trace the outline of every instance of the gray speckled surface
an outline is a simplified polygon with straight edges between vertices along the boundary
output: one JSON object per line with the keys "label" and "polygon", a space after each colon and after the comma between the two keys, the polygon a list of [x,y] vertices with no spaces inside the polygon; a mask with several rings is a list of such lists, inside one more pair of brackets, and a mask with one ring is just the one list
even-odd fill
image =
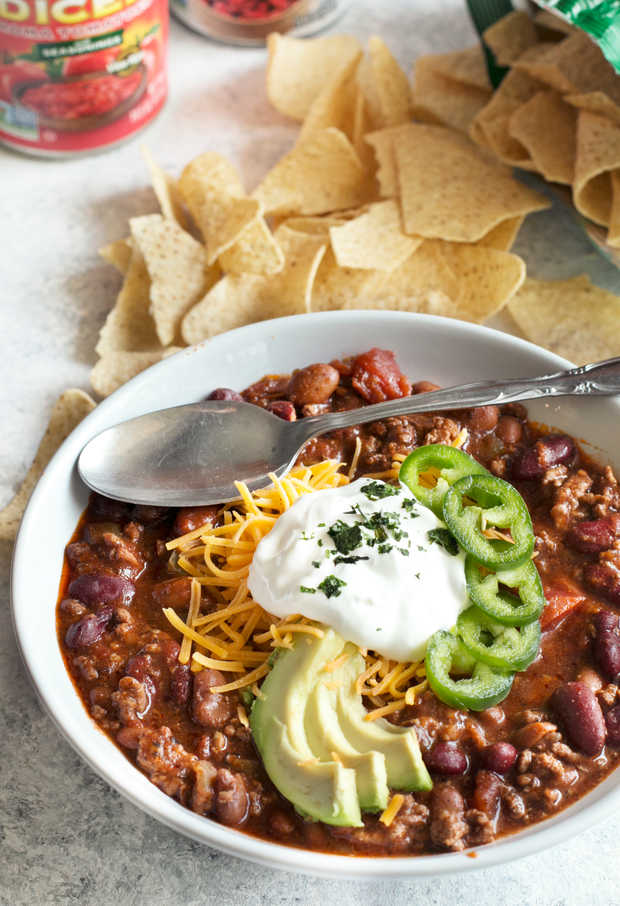
{"label": "gray speckled surface", "polygon": [[[22,667],[8,619],[9,546],[0,541],[0,607],[5,616],[0,629],[0,903],[21,906],[40,903],[91,906],[170,906],[212,903],[222,906],[337,903],[341,906],[394,903],[513,905],[530,904],[611,904],[620,902],[620,816],[605,822],[560,847],[506,866],[441,879],[373,884],[326,881],[274,872],[218,853],[179,836],[128,804],[81,762],[42,711]],[[105,156],[66,163],[45,163],[0,151],[0,262],[0,409],[3,441],[0,445],[0,505],[10,498],[30,463],[54,398],[67,386],[87,386],[95,339],[119,283],[113,271],[97,260],[95,249],[105,241],[125,234],[127,218],[156,208],[134,142]],[[160,162],[175,171],[194,154],[211,147],[233,156],[243,168],[250,186],[291,141],[293,129],[269,108],[263,92],[262,53],[215,46],[173,24],[171,39],[171,99],[162,117],[143,135]],[[355,4],[342,25],[361,36],[382,33],[406,66],[420,52],[465,46],[473,36],[460,0],[368,0]],[[586,270],[601,284],[620,293],[620,276],[592,250],[568,213],[557,205],[554,211],[530,217],[517,243],[534,277],[563,277]]]}

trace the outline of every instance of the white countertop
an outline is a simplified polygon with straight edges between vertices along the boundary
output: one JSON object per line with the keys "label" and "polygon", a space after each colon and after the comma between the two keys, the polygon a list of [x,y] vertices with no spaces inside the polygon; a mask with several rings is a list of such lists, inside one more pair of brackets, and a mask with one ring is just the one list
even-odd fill
{"label": "white countertop", "polygon": [[[216,45],[172,22],[170,46],[170,98],[164,112],[138,139],[104,155],[63,162],[42,161],[0,150],[0,426],[0,507],[10,498],[28,468],[55,398],[70,385],[87,388],[97,334],[118,290],[119,277],[96,256],[98,246],[126,234],[128,218],[157,209],[137,146],[147,142],[158,162],[175,173],[196,153],[217,149],[237,161],[250,188],[290,144],[297,129],[269,107],[264,90],[264,51]],[[0,633],[0,903],[165,906],[205,903],[228,906],[337,903],[341,906],[387,903],[463,904],[483,906],[537,904],[611,904],[620,902],[620,816],[555,849],[506,866],[437,880],[367,884],[324,881],[279,873],[230,858],[182,838],[125,802],[77,758],[41,710],[19,660],[8,617],[9,545],[0,541],[0,605],[5,616]],[[407,68],[418,53],[460,48],[474,40],[463,2],[456,0],[366,0],[354,4],[339,26],[363,39],[375,33],[382,36]],[[533,276],[555,278],[588,271],[595,281],[620,294],[620,274],[595,253],[566,210],[559,207],[530,218],[517,243]]]}

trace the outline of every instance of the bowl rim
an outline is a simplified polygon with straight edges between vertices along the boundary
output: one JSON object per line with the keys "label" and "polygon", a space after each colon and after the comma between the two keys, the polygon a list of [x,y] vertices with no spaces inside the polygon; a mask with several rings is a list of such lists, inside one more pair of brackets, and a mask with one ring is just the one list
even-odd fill
{"label": "bowl rim", "polygon": [[[240,347],[252,335],[311,320],[313,325],[344,325],[354,320],[370,324],[385,322],[406,327],[421,323],[453,331],[456,335],[486,337],[492,342],[500,341],[523,351],[545,357],[551,369],[559,370],[574,366],[571,362],[528,341],[489,327],[437,316],[404,312],[353,310],[296,315],[251,324],[201,342],[161,361],[130,380],[98,405],[72,432],[53,456],[36,484],[25,511],[14,546],[10,574],[10,602],[12,623],[21,657],[39,700],[61,734],[86,763],[113,788],[140,809],[176,831],[219,850],[270,867],[327,878],[346,879],[389,879],[419,877],[475,870],[515,860],[562,842],[617,811],[620,801],[620,777],[614,787],[596,795],[616,772],[576,802],[555,815],[491,844],[458,852],[413,856],[347,856],[303,849],[267,841],[200,816],[181,805],[156,788],[127,760],[127,771],[120,776],[90,752],[86,740],[75,737],[63,723],[57,712],[63,706],[46,687],[42,670],[30,657],[26,616],[26,578],[29,567],[25,553],[38,511],[39,501],[58,468],[66,474],[74,472],[77,455],[65,463],[69,450],[79,441],[78,452],[89,437],[101,429],[91,430],[90,426],[105,420],[109,410],[121,409],[125,398],[133,396],[154,373],[173,372],[179,357],[232,342]],[[136,773],[154,790],[153,802],[145,802],[135,789]],[[93,733],[103,733],[92,720]]]}

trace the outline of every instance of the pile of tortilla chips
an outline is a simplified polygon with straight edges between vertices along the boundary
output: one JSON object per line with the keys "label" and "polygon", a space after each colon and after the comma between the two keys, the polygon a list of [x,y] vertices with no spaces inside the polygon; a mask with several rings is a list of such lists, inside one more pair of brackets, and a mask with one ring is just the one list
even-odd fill
{"label": "pile of tortilla chips", "polygon": [[489,151],[506,164],[537,172],[550,182],[571,186],[574,205],[581,214],[607,229],[607,243],[620,248],[620,77],[595,43],[581,30],[574,29],[563,20],[543,10],[534,20],[523,12],[513,11],[485,31],[484,38],[499,64],[510,69],[494,94],[489,86],[480,47],[451,54],[437,54],[420,58],[415,65],[414,112],[419,119],[446,124],[468,133],[480,147]]}
{"label": "pile of tortilla chips", "polygon": [[[234,165],[220,155],[209,151],[189,163],[176,180],[147,159],[161,212],[130,220],[130,236],[105,247],[101,254],[124,274],[124,284],[97,342],[98,362],[92,373],[93,388],[105,396],[134,374],[178,348],[249,323],[285,315],[337,309],[391,309],[439,314],[480,322],[501,309],[520,287],[526,274],[523,261],[508,252],[526,214],[548,207],[546,199],[514,179],[510,171],[452,125],[414,122],[415,105],[408,79],[382,40],[372,37],[366,52],[354,37],[337,35],[302,41],[275,34],[268,41],[267,92],[274,107],[302,124],[295,146],[268,172],[254,192],[248,194]],[[431,71],[437,81],[456,73],[486,100],[490,96],[479,58],[468,52]]]}

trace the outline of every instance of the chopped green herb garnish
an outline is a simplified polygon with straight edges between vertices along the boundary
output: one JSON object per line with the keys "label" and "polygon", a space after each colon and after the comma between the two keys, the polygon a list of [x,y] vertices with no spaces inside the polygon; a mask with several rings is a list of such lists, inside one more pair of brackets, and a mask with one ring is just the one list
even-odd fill
{"label": "chopped green herb garnish", "polygon": [[340,519],[328,529],[328,534],[333,541],[336,548],[339,553],[345,555],[349,553],[362,545],[363,539],[361,528],[359,524],[348,525]]}
{"label": "chopped green herb garnish", "polygon": [[314,568],[319,568],[320,566],[320,561],[316,561],[316,560],[311,562]]}
{"label": "chopped green herb garnish", "polygon": [[322,580],[318,587],[325,595],[328,598],[340,596],[342,587],[346,585],[347,583],[336,576],[332,574],[330,574]]}
{"label": "chopped green herb garnish", "polygon": [[419,513],[415,512],[416,506],[416,501],[412,498],[405,498],[402,503],[402,509],[406,510],[412,518],[419,515]]}
{"label": "chopped green herb garnish", "polygon": [[317,590],[317,589],[314,588],[301,585],[300,588],[300,592],[305,593],[311,594],[315,594]]}
{"label": "chopped green herb garnish", "polygon": [[335,565],[342,563],[354,564],[359,561],[369,560],[369,556],[350,555],[348,556],[339,556],[335,557],[333,561]]}
{"label": "chopped green herb garnish", "polygon": [[399,552],[404,556],[409,556],[410,554],[410,550],[407,548],[398,548]]}
{"label": "chopped green herb garnish", "polygon": [[431,542],[439,544],[451,555],[457,555],[459,550],[458,544],[455,538],[447,528],[438,528],[427,531],[427,536]]}
{"label": "chopped green herb garnish", "polygon": [[393,545],[389,543],[383,543],[378,545],[377,550],[379,554],[387,554],[393,549]]}
{"label": "chopped green herb garnish", "polygon": [[374,501],[399,494],[400,490],[387,483],[380,481],[371,481],[361,487],[361,490],[369,500]]}
{"label": "chopped green herb garnish", "polygon": [[421,576],[421,574],[422,573],[418,572],[416,573],[415,574],[415,578],[419,580]]}
{"label": "chopped green herb garnish", "polygon": [[302,540],[311,540],[315,539],[313,534],[309,536],[307,534],[304,530],[300,536]]}

